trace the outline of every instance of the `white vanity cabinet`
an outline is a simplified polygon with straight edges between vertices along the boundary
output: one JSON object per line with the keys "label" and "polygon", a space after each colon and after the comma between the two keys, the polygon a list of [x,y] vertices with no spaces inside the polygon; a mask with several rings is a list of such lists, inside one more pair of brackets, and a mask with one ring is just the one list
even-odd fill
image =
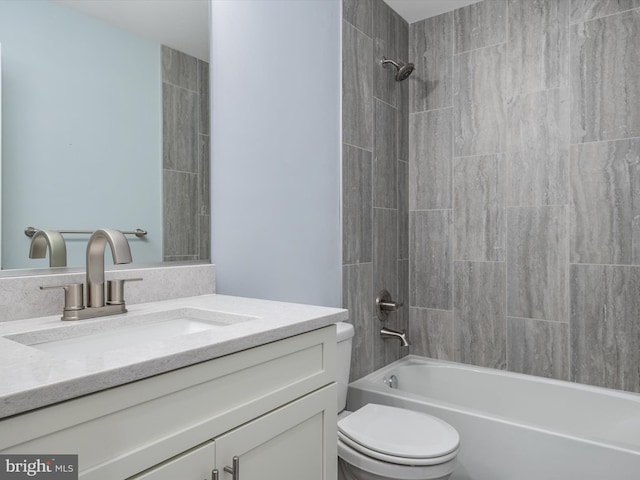
{"label": "white vanity cabinet", "polygon": [[[285,480],[289,479],[336,480],[336,448],[335,325],[330,326],[129,384],[9,418],[0,421],[0,453],[79,454],[80,479],[87,480],[143,479],[148,480],[200,480],[212,478],[212,471],[217,468],[220,480]],[[225,471],[224,466],[233,467],[233,456],[239,459],[239,477]]]}

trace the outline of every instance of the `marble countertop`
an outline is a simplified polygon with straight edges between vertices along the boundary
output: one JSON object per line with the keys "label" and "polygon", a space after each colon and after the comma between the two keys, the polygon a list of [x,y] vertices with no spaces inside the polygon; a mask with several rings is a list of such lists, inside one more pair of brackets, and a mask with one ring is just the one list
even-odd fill
{"label": "marble countertop", "polygon": [[[129,306],[126,314],[69,322],[62,322],[59,315],[0,323],[0,418],[6,417],[198,363],[323,327],[348,318],[347,310],[212,294]],[[179,308],[192,308],[215,311],[258,318],[195,333],[181,335],[166,339],[145,341],[140,344],[67,358],[23,344],[9,338],[16,339],[43,336],[61,339],[78,336],[78,328],[107,331],[111,325],[121,325],[140,316]]]}

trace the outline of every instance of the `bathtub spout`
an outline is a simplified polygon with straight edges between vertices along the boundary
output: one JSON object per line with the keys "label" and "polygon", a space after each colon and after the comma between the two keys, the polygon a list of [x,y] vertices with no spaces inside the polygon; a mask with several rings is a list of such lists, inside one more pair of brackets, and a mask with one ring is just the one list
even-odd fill
{"label": "bathtub spout", "polygon": [[400,332],[384,327],[380,331],[381,337],[384,339],[395,338],[401,341],[401,346],[406,347],[410,346],[410,342],[407,340],[405,331]]}

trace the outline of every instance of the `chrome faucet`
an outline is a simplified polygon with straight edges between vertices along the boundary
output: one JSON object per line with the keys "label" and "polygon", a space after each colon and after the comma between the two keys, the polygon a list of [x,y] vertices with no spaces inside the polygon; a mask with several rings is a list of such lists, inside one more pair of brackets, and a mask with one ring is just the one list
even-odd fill
{"label": "chrome faucet", "polygon": [[406,331],[399,332],[385,327],[380,330],[381,336],[384,339],[395,338],[401,341],[401,347],[406,347],[410,346],[410,343],[406,337]]}
{"label": "chrome faucet", "polygon": [[41,230],[37,230],[33,236],[31,242],[29,254],[29,258],[46,258],[47,247],[49,251],[49,267],[64,267],[67,263],[66,245],[64,239],[60,233],[56,231]]}
{"label": "chrome faucet", "polygon": [[105,274],[104,259],[107,243],[110,247],[115,264],[130,264],[132,260],[129,244],[123,233],[117,230],[109,229],[101,229],[95,231],[88,241],[86,255],[86,288],[87,302],[85,307],[83,299],[83,285],[79,283],[65,285],[47,286],[40,286],[41,289],[61,288],[65,290],[65,303],[62,320],[77,320],[127,312],[123,294],[125,282],[143,280],[139,278],[107,281],[107,294],[105,303]]}

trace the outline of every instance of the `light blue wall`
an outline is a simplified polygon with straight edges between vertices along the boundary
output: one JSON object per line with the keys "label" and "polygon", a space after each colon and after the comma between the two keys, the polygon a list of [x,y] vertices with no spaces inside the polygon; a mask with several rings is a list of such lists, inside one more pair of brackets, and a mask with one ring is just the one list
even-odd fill
{"label": "light blue wall", "polygon": [[340,157],[340,110],[341,94],[340,59],[341,5],[339,0],[297,1],[219,0],[212,3],[212,261],[217,265],[218,293],[333,306],[341,306]]}
{"label": "light blue wall", "polygon": [[[162,261],[162,191],[161,186],[162,142],[160,46],[50,2],[1,1],[0,6],[0,40],[3,56],[3,89],[2,252],[3,268],[45,267],[49,261],[28,260],[29,239],[22,233],[26,225],[41,228],[94,229],[104,227],[122,229],[146,228],[149,232],[148,240],[131,240],[133,259],[137,263]],[[67,246],[71,264],[83,265],[87,236],[68,236]],[[84,181],[69,181],[80,176]]]}
{"label": "light blue wall", "polygon": [[[2,165],[2,54],[1,43],[0,45],[0,216],[2,209],[2,183],[1,179]],[[2,223],[0,217],[0,269],[2,264],[2,250],[1,246],[2,242]]]}

